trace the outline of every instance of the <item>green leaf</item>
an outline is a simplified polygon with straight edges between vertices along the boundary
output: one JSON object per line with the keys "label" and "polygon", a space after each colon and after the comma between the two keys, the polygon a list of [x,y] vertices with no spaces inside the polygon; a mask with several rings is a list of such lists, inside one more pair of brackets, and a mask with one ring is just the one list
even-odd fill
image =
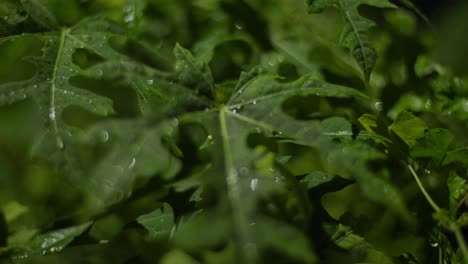
{"label": "green leaf", "polygon": [[[177,125],[178,121],[176,119],[166,122],[162,122],[154,125],[144,120],[118,120],[103,122],[90,128],[83,136],[82,142],[103,147],[107,149],[101,159],[93,160],[94,164],[87,177],[87,181],[82,180],[82,184],[89,200],[87,205],[91,208],[100,209],[120,201],[128,197],[132,190],[133,185],[137,177],[147,179],[157,174],[163,179],[172,179],[179,170],[181,166],[180,161],[172,155],[168,149],[163,145],[164,138],[172,136]],[[157,151],[157,160],[155,157],[154,151]]]}
{"label": "green leaf", "polygon": [[227,104],[216,109],[182,116],[179,120],[183,123],[198,123],[204,126],[209,137],[213,143],[210,147],[212,162],[211,168],[205,173],[204,183],[219,190],[219,186],[224,186],[223,191],[219,193],[230,215],[226,215],[233,226],[234,242],[239,260],[245,263],[253,263],[257,257],[254,252],[248,250],[242,245],[259,241],[252,229],[250,222],[255,221],[255,200],[258,194],[271,191],[275,185],[275,178],[267,175],[261,175],[255,168],[255,156],[245,143],[249,133],[262,133],[269,135],[276,133],[289,136],[314,145],[319,143],[319,138],[330,140],[327,134],[329,130],[336,134],[336,123],[340,131],[345,128],[347,136],[349,136],[349,125],[341,119],[327,121],[329,127],[322,132],[319,121],[296,121],[282,111],[282,102],[289,97],[295,95],[307,95],[312,94],[327,97],[337,97],[365,99],[363,95],[352,89],[340,86],[332,85],[318,81],[306,76],[294,82],[284,84],[276,81],[274,75],[258,75],[252,74],[250,79],[244,77]]}
{"label": "green leaf", "polygon": [[304,182],[306,185],[307,189],[311,189],[321,185],[328,182],[332,181],[334,178],[334,176],[332,176],[320,171],[315,171],[305,176],[303,180],[301,181]]}
{"label": "green leaf", "polygon": [[208,66],[206,63],[196,59],[189,51],[177,44],[174,50],[174,54],[176,59],[175,72],[180,82],[189,87],[191,87],[200,92],[210,95],[214,92],[214,83],[210,68]]}
{"label": "green leaf", "polygon": [[44,234],[39,235],[34,238],[29,242],[23,245],[15,245],[16,251],[14,255],[13,253],[13,258],[25,258],[33,255],[40,254],[44,255],[46,254],[60,252],[77,237],[83,233],[91,226],[92,222],[88,222],[83,224],[62,229],[55,230]]}
{"label": "green leaf", "polygon": [[439,164],[446,152],[449,146],[454,138],[453,134],[447,130],[439,128],[434,129],[426,130],[423,137],[418,139],[417,140],[414,146],[411,150],[411,155],[415,158],[433,158],[436,163]]}
{"label": "green leaf", "polygon": [[410,113],[405,111],[405,112],[400,113],[396,119],[393,123],[388,129],[399,137],[411,148],[416,144],[416,140],[420,138],[424,137],[426,129],[428,128],[424,121]]}
{"label": "green leaf", "polygon": [[375,65],[377,57],[376,51],[371,45],[368,34],[370,29],[374,24],[373,22],[361,16],[358,11],[358,7],[361,5],[367,5],[380,8],[393,8],[395,6],[386,0],[306,0],[306,4],[309,12],[322,12],[324,9],[332,7],[338,9],[345,22],[345,26],[341,36],[340,44],[348,49],[361,68],[365,82],[369,81],[371,73]]}
{"label": "green leaf", "polygon": [[38,34],[12,36],[0,39],[0,44],[10,41],[14,41],[19,38],[30,37],[36,38],[44,42],[43,53],[41,57],[33,57],[28,59],[37,67],[37,74],[28,80],[0,84],[0,105],[6,105],[32,98],[40,106],[40,113],[44,120],[44,125],[40,139],[36,141],[34,153],[40,156],[45,156],[68,169],[72,175],[76,174],[74,168],[79,167],[76,155],[73,148],[73,135],[76,130],[65,123],[63,116],[64,109],[71,106],[77,106],[97,115],[105,116],[113,113],[112,101],[108,98],[99,95],[85,89],[74,86],[70,83],[70,79],[82,71],[80,67],[73,62],[73,53],[79,49],[85,49],[105,59],[117,59],[122,57],[109,46],[108,39],[121,31],[107,20],[93,18],[85,20],[71,28],[64,28],[57,32]]}
{"label": "green leaf", "polygon": [[169,204],[165,203],[161,209],[158,209],[150,213],[142,215],[137,218],[137,222],[145,227],[149,231],[151,239],[155,239],[168,238],[174,227],[174,214],[172,209]]}
{"label": "green leaf", "polygon": [[211,104],[195,94],[197,93],[191,89],[175,82],[176,78],[174,74],[157,70],[137,62],[123,59],[117,60],[110,60],[93,66],[83,71],[82,75],[95,79],[118,81],[128,84],[137,93],[138,99],[138,106],[142,114],[146,116],[157,117],[180,114],[186,111],[188,107],[193,108],[205,108]]}
{"label": "green leaf", "polygon": [[384,253],[377,250],[369,243],[362,237],[354,233],[350,227],[345,226],[341,224],[336,225],[332,224],[326,224],[326,229],[334,243],[339,247],[349,252],[354,256],[356,261],[360,262],[364,261],[366,263],[378,263],[393,264],[393,260],[384,254]]}
{"label": "green leaf", "polygon": [[397,0],[400,2],[415,13],[427,23],[430,24],[428,17],[410,0]]}
{"label": "green leaf", "polygon": [[465,165],[468,164],[468,148],[459,148],[461,149],[457,149],[449,151],[448,151],[442,161],[442,165],[445,166],[454,163],[460,163]]}
{"label": "green leaf", "polygon": [[468,186],[466,180],[457,175],[455,172],[451,172],[447,180],[447,184],[449,191],[449,210],[452,217],[455,217],[457,212],[459,208],[459,204],[460,202],[468,192]]}
{"label": "green leaf", "polygon": [[24,8],[28,13],[37,23],[45,28],[50,29],[56,29],[60,26],[59,25],[54,14],[50,11],[46,5],[44,0],[20,0]]}

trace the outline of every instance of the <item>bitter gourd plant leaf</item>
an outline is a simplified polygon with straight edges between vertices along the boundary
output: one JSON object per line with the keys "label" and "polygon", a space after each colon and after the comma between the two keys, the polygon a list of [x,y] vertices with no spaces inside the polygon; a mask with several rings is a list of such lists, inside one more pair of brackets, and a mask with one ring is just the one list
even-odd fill
{"label": "bitter gourd plant leaf", "polygon": [[0,3],[0,263],[8,263],[278,263],[467,263],[468,191],[467,179],[468,143],[466,136],[468,81],[465,73],[438,61],[436,41],[437,22],[411,1],[337,0],[287,0],[271,1],[249,0],[176,0],[172,1],[140,0],[105,1],[5,0]]}

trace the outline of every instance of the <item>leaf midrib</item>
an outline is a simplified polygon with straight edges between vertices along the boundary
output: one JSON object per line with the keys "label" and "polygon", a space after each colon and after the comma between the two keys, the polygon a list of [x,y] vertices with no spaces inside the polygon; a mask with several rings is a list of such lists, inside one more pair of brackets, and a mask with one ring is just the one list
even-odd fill
{"label": "leaf midrib", "polygon": [[[241,213],[243,208],[240,186],[240,179],[234,164],[232,154],[231,145],[229,141],[230,136],[229,136],[226,118],[226,114],[230,113],[229,107],[225,106],[220,109],[219,114],[220,128],[222,140],[225,165],[225,171],[227,194],[229,200],[232,208],[233,222],[235,232],[235,236],[239,236],[241,241],[248,241],[248,231],[245,225],[247,222],[245,215]],[[244,261],[241,263],[253,263],[255,258],[251,252],[245,248],[245,245],[241,245],[239,250],[243,253],[239,258]]]}
{"label": "leaf midrib", "polygon": [[354,23],[354,22],[351,18],[348,10],[344,5],[342,0],[337,0],[344,12],[346,18],[351,25],[353,29],[353,31],[356,36],[358,40],[360,49],[360,53],[362,53],[364,65],[364,76],[367,81],[368,78],[368,66],[366,53],[364,51],[364,45],[360,35],[358,32],[357,28]]}
{"label": "leaf midrib", "polygon": [[50,94],[49,115],[49,119],[52,124],[54,134],[56,135],[56,139],[57,147],[63,148],[63,142],[58,132],[58,128],[56,118],[55,94],[57,76],[58,66],[62,58],[65,40],[66,36],[70,30],[68,29],[62,28],[60,31],[59,48],[58,46],[57,55],[55,61],[54,60],[53,70],[50,83],[51,83],[50,88]]}

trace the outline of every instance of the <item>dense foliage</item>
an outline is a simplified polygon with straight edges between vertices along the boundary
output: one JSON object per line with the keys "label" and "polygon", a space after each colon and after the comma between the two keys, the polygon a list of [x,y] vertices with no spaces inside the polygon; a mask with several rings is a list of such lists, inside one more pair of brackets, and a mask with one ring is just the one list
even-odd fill
{"label": "dense foliage", "polygon": [[411,1],[361,0],[97,0],[1,0],[0,9],[0,263],[155,263],[172,264],[215,263],[468,263],[467,235],[468,217],[468,79],[438,62],[432,23]]}

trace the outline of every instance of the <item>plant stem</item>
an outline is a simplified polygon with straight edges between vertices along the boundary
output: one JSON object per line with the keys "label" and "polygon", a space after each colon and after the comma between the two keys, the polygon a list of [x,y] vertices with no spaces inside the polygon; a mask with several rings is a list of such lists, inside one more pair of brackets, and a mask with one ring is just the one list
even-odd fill
{"label": "plant stem", "polygon": [[408,167],[410,171],[414,177],[421,191],[425,197],[426,199],[436,212],[440,211],[441,210],[440,208],[432,199],[422,184],[418,176],[415,171],[411,165],[408,165]]}
{"label": "plant stem", "polygon": [[468,249],[462,234],[460,229],[458,225],[455,223],[453,223],[452,226],[452,230],[455,235],[458,245],[459,243],[460,249],[465,260],[465,263],[468,264]]}
{"label": "plant stem", "polygon": [[[468,264],[468,250],[467,246],[460,229],[456,222],[452,220],[451,219],[448,229],[452,231],[455,235],[457,242],[458,243],[464,259],[466,264]],[[439,206],[434,202],[422,184],[417,174],[411,165],[407,165],[411,173],[414,177],[421,191],[429,203],[433,208],[437,213],[441,210]]]}

